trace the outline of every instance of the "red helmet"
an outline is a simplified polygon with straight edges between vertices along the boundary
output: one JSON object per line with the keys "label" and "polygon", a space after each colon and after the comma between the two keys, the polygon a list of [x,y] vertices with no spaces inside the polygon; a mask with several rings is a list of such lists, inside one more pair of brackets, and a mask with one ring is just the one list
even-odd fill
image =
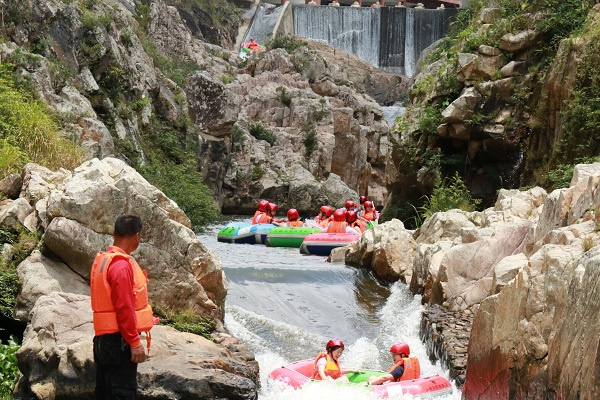
{"label": "red helmet", "polygon": [[346,211],[342,209],[338,209],[333,213],[334,221],[345,221],[346,215]]}
{"label": "red helmet", "polygon": [[373,207],[373,202],[369,201],[365,201],[364,204],[365,209],[367,207]]}
{"label": "red helmet", "polygon": [[297,210],[295,209],[289,209],[287,212],[287,216],[289,220],[294,220],[299,218],[299,214]]}
{"label": "red helmet", "polygon": [[359,199],[360,204],[363,204],[367,199],[367,197],[363,195],[361,195]]}
{"label": "red helmet", "polygon": [[355,205],[353,201],[346,201],[345,203],[345,207],[348,211],[348,209],[354,208]]}
{"label": "red helmet", "polygon": [[278,206],[274,203],[269,203],[268,206],[268,210],[272,211],[274,212],[278,210]]}
{"label": "red helmet", "polygon": [[407,356],[411,355],[410,354],[410,349],[408,345],[408,344],[400,342],[400,343],[395,344],[390,348],[390,352],[394,354],[404,354]]}
{"label": "red helmet", "polygon": [[348,211],[346,214],[346,219],[348,223],[351,223],[356,221],[357,219],[357,215],[355,211]]}
{"label": "red helmet", "polygon": [[267,210],[269,203],[267,200],[262,200],[258,202],[258,210],[263,212]]}
{"label": "red helmet", "polygon": [[345,347],[342,341],[337,339],[331,339],[333,340],[329,340],[326,345],[326,349],[328,352],[337,347],[341,347],[343,348]]}
{"label": "red helmet", "polygon": [[322,211],[328,217],[332,216],[333,210],[330,206],[324,205],[320,207],[320,211]]}

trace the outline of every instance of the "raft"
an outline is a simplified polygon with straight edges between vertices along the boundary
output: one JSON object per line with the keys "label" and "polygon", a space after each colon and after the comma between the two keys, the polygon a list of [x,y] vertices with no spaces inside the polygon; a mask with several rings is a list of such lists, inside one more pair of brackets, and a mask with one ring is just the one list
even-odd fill
{"label": "raft", "polygon": [[[381,398],[397,397],[406,394],[411,394],[414,398],[428,399],[443,398],[450,397],[453,392],[451,384],[447,379],[439,375],[426,376],[415,379],[389,383],[381,385],[367,386],[361,383],[365,382],[372,376],[381,376],[387,373],[383,371],[367,370],[360,370],[360,373],[352,373],[346,374],[350,382],[344,385],[356,387],[357,390],[363,390],[372,392],[376,397]],[[302,360],[276,369],[269,374],[269,379],[281,381],[296,389],[302,388],[305,385],[318,385],[323,383],[320,381],[311,379],[314,365],[314,360]]]}
{"label": "raft", "polygon": [[217,240],[221,242],[241,244],[264,244],[267,235],[270,230],[275,227],[275,225],[269,224],[257,224],[253,225],[249,223],[231,223],[220,230],[217,236]]}
{"label": "raft", "polygon": [[272,247],[286,247],[299,248],[301,245],[305,237],[310,234],[321,232],[321,229],[312,227],[277,227],[270,230],[267,235],[265,245]]}
{"label": "raft", "polygon": [[345,246],[359,239],[360,235],[344,233],[328,233],[323,232],[319,233],[314,233],[305,237],[299,251],[303,254],[311,254],[316,255],[329,256],[330,252],[335,248]]}

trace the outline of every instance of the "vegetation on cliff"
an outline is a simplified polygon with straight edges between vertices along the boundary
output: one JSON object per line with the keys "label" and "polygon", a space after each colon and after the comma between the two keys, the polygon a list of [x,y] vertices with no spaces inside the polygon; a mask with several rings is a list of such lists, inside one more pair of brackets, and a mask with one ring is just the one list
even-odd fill
{"label": "vegetation on cliff", "polygon": [[34,99],[22,86],[20,87],[13,81],[13,65],[0,64],[0,178],[12,173],[19,173],[24,165],[29,162],[34,162],[54,170],[63,167],[71,170],[80,164],[83,160],[82,154],[76,143],[69,140],[60,134],[60,115],[51,112],[45,104],[39,100]]}
{"label": "vegetation on cliff", "polygon": [[[471,2],[470,7],[460,11],[448,37],[437,43],[425,58],[411,91],[411,101],[405,116],[397,120],[392,139],[394,144],[393,163],[390,169],[391,196],[384,213],[386,219],[397,217],[407,221],[415,218],[415,210],[428,210],[432,202],[425,203],[433,192],[451,198],[451,192],[444,189],[442,185],[446,178],[461,179],[470,193],[486,207],[494,201],[497,189],[540,185],[549,190],[566,185],[576,163],[591,161],[598,154],[597,137],[600,131],[598,69],[598,40],[593,38],[581,57],[573,93],[558,109],[559,117],[550,117],[552,95],[547,86],[560,44],[582,35],[597,36],[598,28],[590,25],[588,17],[595,2],[591,0],[548,0],[543,2],[504,0],[492,2],[477,0]],[[510,48],[515,41],[525,43],[526,47]],[[561,122],[561,127],[552,127],[558,118]],[[450,112],[461,111],[460,118]],[[463,104],[454,103],[459,97]]]}

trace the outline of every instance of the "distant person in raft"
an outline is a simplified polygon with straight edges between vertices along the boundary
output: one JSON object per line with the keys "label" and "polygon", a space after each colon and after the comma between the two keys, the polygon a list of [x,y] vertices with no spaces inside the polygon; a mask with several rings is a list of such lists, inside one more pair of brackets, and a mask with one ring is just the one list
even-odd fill
{"label": "distant person in raft", "polygon": [[339,359],[344,350],[344,345],[342,341],[337,339],[332,339],[327,342],[326,347],[326,353],[321,352],[317,356],[314,364],[313,379],[318,380],[326,380],[340,382],[349,382],[348,378],[343,374],[350,373],[359,373],[359,370],[341,368],[339,361]]}
{"label": "distant person in raft", "polygon": [[346,221],[346,210],[342,209],[337,209],[333,214],[333,221],[330,222],[325,232],[330,233],[346,233],[358,235],[359,233],[354,229],[350,227]]}
{"label": "distant person in raft", "polygon": [[327,228],[328,224],[333,213],[333,209],[330,206],[324,205],[319,208],[321,209],[320,210],[319,215],[314,218],[315,222],[317,223],[320,228]]}
{"label": "distant person in raft", "polygon": [[360,234],[364,232],[366,227],[366,224],[358,219],[357,213],[354,211],[348,211],[346,214],[346,223],[347,221],[349,227],[353,228],[355,230]]}
{"label": "distant person in raft", "polygon": [[274,219],[274,217],[278,208],[277,204],[273,203],[268,203],[267,209],[265,213],[258,218],[257,223],[260,224],[272,224],[277,226],[281,226],[281,224],[285,221],[282,219]]}
{"label": "distant person in raft", "polygon": [[266,214],[269,203],[267,200],[260,200],[258,203],[257,207],[258,209],[256,210],[252,220],[252,224],[258,224],[263,215]]}
{"label": "distant person in raft", "polygon": [[372,202],[368,200],[364,202],[364,209],[360,214],[359,218],[363,221],[367,223],[371,223],[377,220],[378,218],[377,212],[374,208]]}
{"label": "distant person in raft", "polygon": [[303,227],[304,223],[303,222],[299,220],[299,214],[297,210],[292,208],[287,211],[287,215],[288,219],[286,223],[287,228],[288,227]]}
{"label": "distant person in raft", "polygon": [[369,385],[378,385],[393,382],[397,382],[405,380],[416,379],[420,377],[420,366],[418,358],[414,356],[410,358],[410,349],[407,343],[395,343],[390,349],[394,365],[389,368],[389,373],[379,377],[374,376],[370,377],[367,383]]}

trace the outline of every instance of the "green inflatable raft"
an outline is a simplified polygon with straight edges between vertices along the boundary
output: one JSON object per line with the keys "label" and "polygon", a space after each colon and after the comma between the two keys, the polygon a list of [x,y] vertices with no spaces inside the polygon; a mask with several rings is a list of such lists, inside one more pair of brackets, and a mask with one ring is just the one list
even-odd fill
{"label": "green inflatable raft", "polygon": [[307,235],[314,233],[321,232],[322,229],[310,227],[277,227],[272,229],[271,229],[267,235],[266,241],[265,245],[272,247],[284,247],[299,248]]}

